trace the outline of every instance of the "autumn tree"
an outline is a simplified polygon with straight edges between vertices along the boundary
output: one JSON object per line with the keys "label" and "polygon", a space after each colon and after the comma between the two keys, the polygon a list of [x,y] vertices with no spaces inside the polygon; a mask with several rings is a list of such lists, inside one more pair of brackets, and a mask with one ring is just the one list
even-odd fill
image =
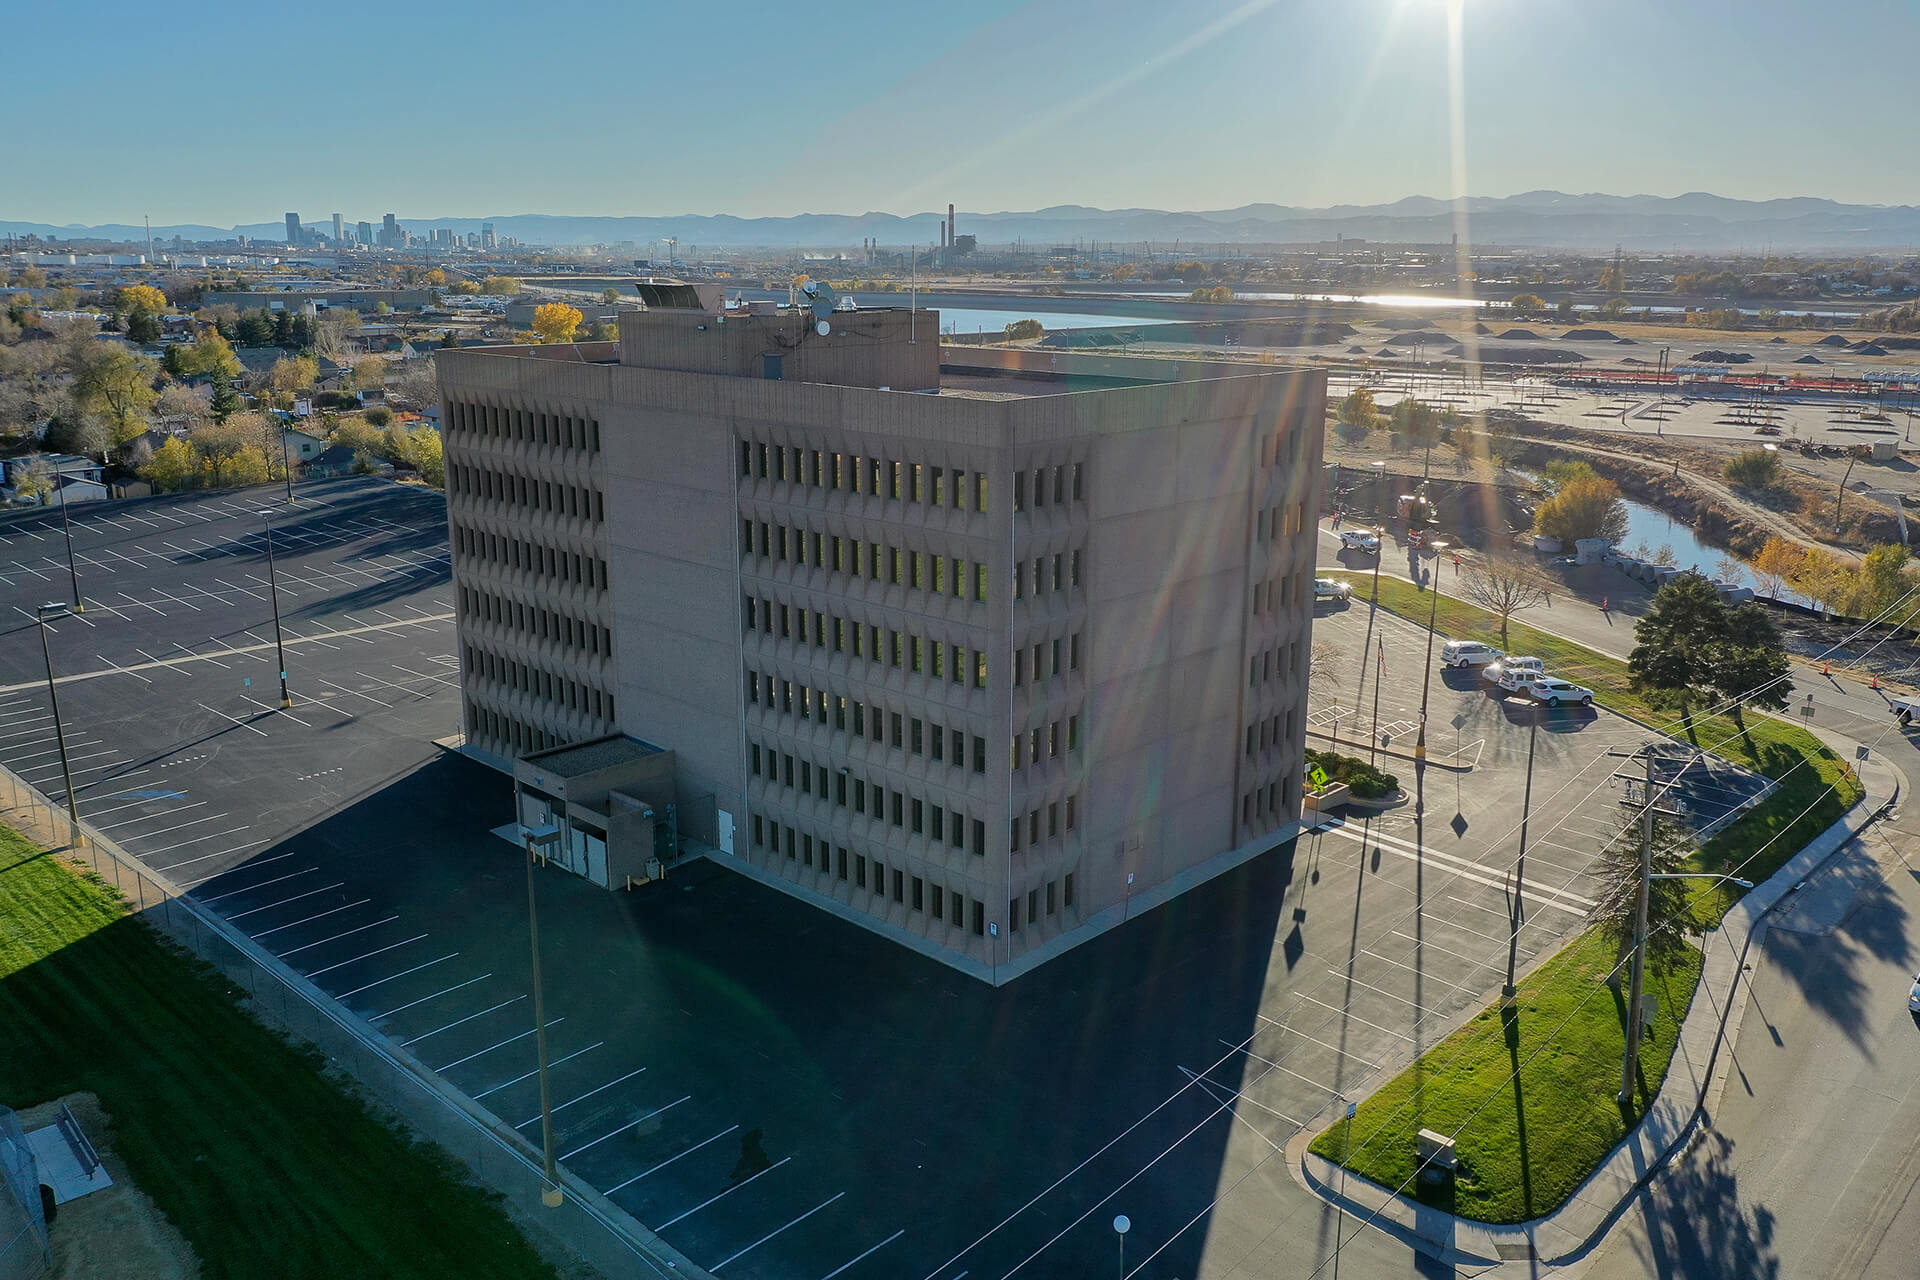
{"label": "autumn tree", "polygon": [[430,288],[443,288],[448,284],[449,278],[445,270],[436,267],[426,272],[421,278],[421,283]]}
{"label": "autumn tree", "polygon": [[140,470],[140,474],[159,492],[176,491],[185,487],[201,470],[201,461],[196,450],[186,441],[177,437],[168,440],[154,453],[151,460]]}
{"label": "autumn tree", "polygon": [[1628,527],[1628,515],[1617,486],[1609,480],[1596,477],[1576,479],[1564,485],[1537,510],[1534,527],[1536,534],[1559,538],[1566,546],[1582,539],[1601,538],[1616,542],[1625,537]]}
{"label": "autumn tree", "polygon": [[350,419],[340,423],[328,439],[329,445],[343,445],[357,452],[377,452],[385,449],[387,439],[385,433],[361,419]]}
{"label": "autumn tree", "polygon": [[1373,429],[1378,424],[1379,414],[1373,395],[1368,388],[1361,386],[1348,393],[1339,403],[1337,418],[1340,423],[1357,426],[1367,430]]}
{"label": "autumn tree", "polygon": [[1805,554],[1798,544],[1778,536],[1769,537],[1750,566],[1761,594],[1777,600],[1782,587],[1797,571]]}
{"label": "autumn tree", "polygon": [[232,346],[215,328],[203,333],[181,357],[188,376],[204,376],[219,382],[228,382],[240,376],[243,367]]}
{"label": "autumn tree", "polygon": [[551,344],[572,342],[585,317],[577,308],[562,302],[549,302],[536,307],[531,325],[543,342]]}
{"label": "autumn tree", "polygon": [[1499,621],[1502,648],[1507,647],[1511,617],[1516,613],[1545,603],[1548,595],[1548,582],[1531,561],[1503,552],[1480,557],[1468,566],[1459,583],[1458,593],[1461,597],[1496,616]]}
{"label": "autumn tree", "polygon": [[478,292],[490,295],[511,295],[519,293],[522,287],[521,282],[515,277],[494,275],[485,277],[480,283]]}
{"label": "autumn tree", "polygon": [[39,454],[32,454],[27,461],[13,470],[13,485],[16,495],[22,499],[34,502],[42,501],[52,490],[52,469]]}
{"label": "autumn tree", "polygon": [[1042,322],[1033,318],[1026,318],[1007,323],[1004,329],[1005,337],[1009,340],[1021,340],[1038,339],[1045,336],[1045,330]]}
{"label": "autumn tree", "polygon": [[116,300],[117,309],[129,312],[141,310],[156,316],[165,312],[169,306],[167,298],[161,290],[147,284],[138,284],[119,289]]}
{"label": "autumn tree", "polygon": [[203,428],[193,434],[191,440],[200,462],[200,473],[211,487],[220,487],[232,482],[229,477],[235,460],[244,448],[255,447],[252,443],[253,433],[244,421],[237,420]]}
{"label": "autumn tree", "polygon": [[1547,310],[1547,303],[1538,295],[1530,293],[1523,293],[1513,297],[1510,303],[1511,309],[1518,313],[1531,314],[1537,314]]}
{"label": "autumn tree", "polygon": [[318,381],[320,372],[317,358],[310,356],[288,356],[276,361],[269,374],[269,385],[276,391],[291,395],[310,388]]}

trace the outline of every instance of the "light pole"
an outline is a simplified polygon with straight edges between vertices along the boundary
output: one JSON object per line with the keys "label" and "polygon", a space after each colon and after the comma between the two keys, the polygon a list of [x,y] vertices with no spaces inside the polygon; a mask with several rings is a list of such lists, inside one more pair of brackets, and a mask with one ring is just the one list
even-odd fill
{"label": "light pole", "polygon": [[1451,544],[1445,541],[1436,541],[1430,544],[1433,556],[1429,623],[1418,731],[1414,755],[1416,762],[1424,762],[1427,755],[1427,726],[1432,665],[1432,651],[1437,621],[1438,582],[1442,579],[1438,569],[1445,548]]}
{"label": "light pole", "polygon": [[1357,1103],[1347,1101],[1345,1107],[1340,1193],[1336,1201],[1337,1212],[1336,1235],[1333,1256],[1333,1280],[1338,1280],[1340,1254],[1343,1243],[1342,1238],[1344,1226],[1344,1189],[1346,1180],[1347,1162],[1350,1155],[1351,1125],[1357,1111]]}
{"label": "light pole", "polygon": [[1125,1274],[1125,1237],[1131,1226],[1130,1220],[1125,1214],[1115,1216],[1113,1223],[1113,1227],[1118,1238],[1119,1246],[1119,1268],[1118,1275],[1124,1280]]}
{"label": "light pole", "polygon": [[1514,892],[1509,907],[1509,949],[1506,978],[1503,988],[1503,1003],[1511,1005],[1516,995],[1517,938],[1524,923],[1524,876],[1531,794],[1538,724],[1543,704],[1534,702],[1529,730],[1527,763],[1522,818],[1519,835],[1519,850],[1515,868]]}
{"label": "light pole", "polygon": [[80,839],[77,797],[73,784],[63,724],[60,713],[48,639],[50,617],[64,616],[66,605],[57,602],[40,605],[36,614],[43,650],[50,704],[53,717],[70,821],[69,844],[77,846]]}
{"label": "light pole", "polygon": [[293,501],[293,493],[291,483],[291,463],[287,437],[288,433],[286,425],[282,423],[280,427],[280,432],[282,440],[283,464],[283,471],[286,487],[286,500],[290,505]]}
{"label": "light pole", "polygon": [[280,704],[282,709],[290,709],[292,704],[288,688],[281,623],[277,597],[277,576],[273,546],[273,534],[270,512],[263,510],[258,513],[263,521],[269,572],[270,595],[275,633],[276,654],[280,685]]}
{"label": "light pole", "polygon": [[67,495],[57,484],[60,473],[56,472],[56,485],[55,492],[60,499],[59,504],[61,510],[73,601],[72,608],[75,613],[83,613],[84,609],[78,587]]}

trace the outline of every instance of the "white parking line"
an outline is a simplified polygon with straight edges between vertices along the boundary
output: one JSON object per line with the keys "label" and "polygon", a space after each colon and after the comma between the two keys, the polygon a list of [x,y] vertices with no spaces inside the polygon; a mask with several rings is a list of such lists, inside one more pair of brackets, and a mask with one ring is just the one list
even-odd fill
{"label": "white parking line", "polygon": [[[228,815],[224,813],[198,818],[170,827],[142,833],[142,838],[151,838],[205,822],[220,820]],[[98,829],[108,831],[130,825],[134,825],[147,818],[138,818]],[[171,816],[177,809],[168,811],[164,814],[149,815],[145,817]],[[194,806],[181,806],[182,809]]]}
{"label": "white parking line", "polygon": [[[266,843],[266,838],[252,840],[207,854],[184,860],[162,867],[154,868],[164,872],[172,869],[222,857],[254,846]],[[211,838],[216,839],[248,828],[236,828],[234,832],[226,832]],[[234,871],[239,868],[229,868]]]}
{"label": "white parking line", "polygon": [[776,1170],[792,1160],[792,1156],[786,1156],[743,1180],[675,1217],[657,1225],[653,1229],[657,1234],[750,1184],[759,1178]]}
{"label": "white parking line", "polygon": [[[410,975],[457,957],[461,953],[456,951],[401,971],[397,973],[342,993],[334,997],[336,1001],[344,1002],[346,998]],[[474,982],[483,980],[492,974],[488,973],[469,981]],[[420,1001],[412,1002],[416,1005],[434,997],[429,996]],[[401,1006],[402,1009],[414,1007],[410,1004]],[[445,994],[444,990],[434,995]],[[383,1014],[376,1017],[383,1017],[391,1015]],[[455,987],[446,990],[454,990],[459,988]],[[390,1012],[398,1012],[398,1009]]]}
{"label": "white parking line", "polygon": [[[539,1074],[537,1067],[472,1096],[477,1100],[498,1092]],[[548,1065],[550,1069],[599,1048],[604,1047],[605,1041],[598,1041],[574,1052],[552,1060]]]}
{"label": "white parking line", "polygon": [[679,1105],[691,1100],[693,1095],[686,1095],[633,1120],[622,1124],[614,1130],[578,1147],[563,1153],[557,1158],[561,1160],[569,1160],[599,1144],[650,1120]]}
{"label": "white parking line", "polygon": [[[326,944],[351,935],[372,929],[399,919],[399,915],[395,915],[336,934],[326,938],[278,953],[277,958],[283,959],[302,951]],[[363,905],[366,899],[359,903],[349,904],[353,906]]]}
{"label": "white parking line", "polygon": [[[243,870],[250,871],[264,865],[300,855],[300,851],[290,851],[281,854],[252,861],[244,865],[208,874],[195,880],[183,882],[180,887],[189,890],[229,875],[236,874]],[[318,869],[310,866],[309,871]]]}
{"label": "white parking line", "polygon": [[338,882],[296,895],[276,902],[255,907],[227,916],[228,921],[233,922],[259,912],[272,910],[290,903],[343,887],[345,882]]}
{"label": "white parking line", "polygon": [[[645,1072],[648,1068],[642,1067],[556,1106],[552,1107],[552,1113],[556,1114],[561,1111]],[[516,1129],[525,1127],[540,1120],[541,1116],[537,1114],[515,1126]]]}
{"label": "white parking line", "polygon": [[321,975],[372,957],[427,938],[428,934],[422,934],[382,948],[377,949],[327,967],[302,975],[309,980]]}
{"label": "white parking line", "polygon": [[195,658],[211,662],[224,669],[231,669],[228,665],[209,655],[201,655],[183,644],[176,642],[174,647]]}
{"label": "white parking line", "polygon": [[264,737],[269,735],[264,731],[246,721],[201,703],[197,703],[201,708],[234,724]]}
{"label": "white parking line", "polygon": [[151,679],[136,672],[125,669],[106,659],[102,655],[96,654],[97,658],[118,674],[129,675],[149,685],[155,683]]}
{"label": "white parking line", "polygon": [[606,1190],[602,1194],[609,1197],[617,1191],[624,1189],[687,1156],[736,1131],[740,1127],[735,1124],[698,1143],[638,1174]]}
{"label": "white parking line", "polygon": [[825,1275],[821,1280],[832,1280],[880,1249],[893,1242],[905,1234],[905,1229],[899,1229],[892,1235],[858,1255],[846,1263]]}
{"label": "white parking line", "polygon": [[409,1047],[423,1040],[508,1007],[529,997],[523,994],[508,999],[488,1008],[466,1016],[400,1042],[401,1047]]}
{"label": "white parking line", "polygon": [[116,593],[135,606],[147,609],[161,617],[167,616],[164,612],[147,602],[139,600],[124,592]]}
{"label": "white parking line", "polygon": [[[434,1069],[438,1073],[443,1073],[450,1069],[464,1064],[502,1047],[534,1036],[537,1029],[531,1028]],[[564,1016],[549,1020],[545,1025],[550,1028],[565,1020]]]}
{"label": "white parking line", "polygon": [[198,900],[204,905],[209,905],[224,898],[242,894],[311,873],[317,870],[317,866],[310,866],[299,871],[280,876],[249,886]]}
{"label": "white parking line", "polygon": [[715,1272],[756,1248],[829,1206],[844,1196],[845,1192],[840,1192],[805,1213],[718,1263],[708,1268],[709,1272]]}

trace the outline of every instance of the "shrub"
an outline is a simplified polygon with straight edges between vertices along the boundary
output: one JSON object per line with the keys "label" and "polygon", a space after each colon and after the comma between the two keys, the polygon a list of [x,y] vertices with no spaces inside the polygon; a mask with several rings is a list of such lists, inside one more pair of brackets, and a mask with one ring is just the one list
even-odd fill
{"label": "shrub", "polygon": [[1724,466],[1724,476],[1732,484],[1754,489],[1763,489],[1773,486],[1780,478],[1781,467],[1778,454],[1771,450],[1758,448],[1744,451],[1729,459]]}
{"label": "shrub", "polygon": [[1359,758],[1308,749],[1305,753],[1308,768],[1318,766],[1336,781],[1346,783],[1351,789],[1354,796],[1364,799],[1373,799],[1391,794],[1398,789],[1397,777],[1382,771]]}
{"label": "shrub", "polygon": [[393,415],[391,410],[383,406],[374,406],[367,410],[365,416],[367,423],[377,427],[386,427],[393,421]]}

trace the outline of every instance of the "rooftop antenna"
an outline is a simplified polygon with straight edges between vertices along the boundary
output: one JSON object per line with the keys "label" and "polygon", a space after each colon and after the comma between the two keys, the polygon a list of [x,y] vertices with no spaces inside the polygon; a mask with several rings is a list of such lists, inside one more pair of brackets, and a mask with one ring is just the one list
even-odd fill
{"label": "rooftop antenna", "polygon": [[910,345],[914,345],[917,340],[917,244],[913,246],[910,291]]}

